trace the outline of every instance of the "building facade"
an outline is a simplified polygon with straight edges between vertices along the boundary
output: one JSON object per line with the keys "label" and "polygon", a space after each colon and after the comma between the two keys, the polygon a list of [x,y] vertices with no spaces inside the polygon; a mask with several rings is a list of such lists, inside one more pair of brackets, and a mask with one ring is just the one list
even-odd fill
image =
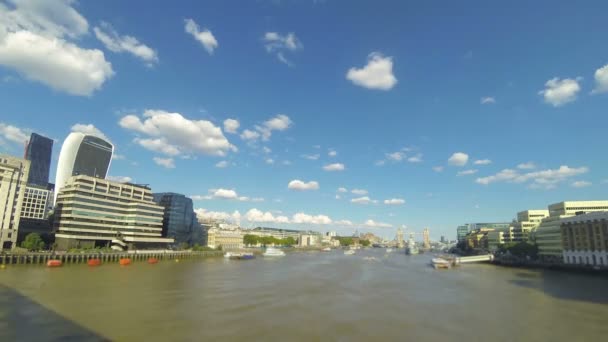
{"label": "building facade", "polygon": [[463,224],[465,225],[458,226],[457,229],[457,239],[460,243],[460,241],[465,241],[467,236],[471,230],[469,224]]}
{"label": "building facade", "polygon": [[219,227],[211,227],[207,232],[207,246],[211,248],[220,248],[223,250],[228,250],[241,249],[244,245],[243,241],[244,233],[239,229],[222,229]]}
{"label": "building facade", "polygon": [[174,243],[174,239],[162,237],[164,208],[154,202],[151,190],[146,186],[115,182],[93,177],[80,175],[69,178],[67,182],[58,195],[55,210],[55,219],[56,241],[58,250],[65,250],[73,248],[96,247],[110,247],[120,250],[122,245],[130,249],[166,248],[168,244]]}
{"label": "building facade", "polygon": [[298,239],[298,245],[301,247],[310,247],[319,245],[320,241],[319,237],[318,235],[308,234],[301,234]]}
{"label": "building facade", "polygon": [[424,228],[423,233],[423,248],[427,250],[430,249],[430,232],[429,228]]}
{"label": "building facade", "polygon": [[531,232],[535,230],[540,224],[543,219],[549,216],[549,210],[526,210],[517,213],[517,222],[513,222],[513,241],[518,242],[528,242],[530,239]]}
{"label": "building facade", "polygon": [[0,155],[0,251],[5,250],[10,250],[17,247],[18,231],[22,209],[21,208],[26,187],[27,180],[29,175],[30,161],[6,155]]}
{"label": "building facade", "polygon": [[163,236],[175,239],[175,245],[182,245],[187,244],[188,246],[201,245],[205,245],[203,230],[202,226],[198,222],[197,217],[193,209],[193,203],[191,199],[182,194],[170,193],[153,193],[154,202],[164,207],[163,226]]}
{"label": "building facade", "polygon": [[563,258],[563,262],[567,264],[574,264],[605,267],[608,267],[608,212],[596,212],[586,214],[578,215],[566,218],[561,221],[562,238]]}
{"label": "building facade", "polygon": [[19,226],[17,242],[21,243],[29,233],[35,233],[39,234],[45,242],[49,243],[52,239],[52,228],[48,219],[48,215],[51,192],[45,187],[34,185],[26,185],[21,210],[21,217],[19,222]]}
{"label": "building facade", "polygon": [[110,165],[114,147],[110,142],[96,136],[84,134],[79,132],[73,132],[68,135],[63,144],[60,152],[56,174],[54,203],[56,201],[57,195],[72,176],[83,175],[104,179],[107,175]]}
{"label": "building facade", "polygon": [[30,170],[27,183],[29,184],[46,187],[49,181],[49,176],[51,161],[53,142],[53,140],[35,133],[32,133],[28,142],[27,143],[25,151],[25,159],[30,161]]}

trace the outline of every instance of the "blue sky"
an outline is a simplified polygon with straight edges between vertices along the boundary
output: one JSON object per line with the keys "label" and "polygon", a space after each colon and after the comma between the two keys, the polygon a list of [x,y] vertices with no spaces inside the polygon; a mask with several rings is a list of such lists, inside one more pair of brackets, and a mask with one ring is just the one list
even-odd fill
{"label": "blue sky", "polygon": [[416,232],[429,226],[432,238],[455,237],[455,227],[463,222],[510,221],[519,210],[543,208],[561,200],[606,199],[608,178],[603,139],[608,118],[608,47],[605,43],[607,2],[567,2],[405,1],[184,1],[155,7],[144,1],[110,1],[98,2],[1,0],[0,7],[0,150],[12,154],[22,154],[24,137],[33,131],[56,139],[54,163],[63,140],[72,129],[105,135],[115,144],[117,157],[112,163],[109,175],[151,185],[154,191],[173,191],[192,196],[201,215],[237,219],[246,227],[261,225],[345,232],[368,231],[390,238],[401,224]]}

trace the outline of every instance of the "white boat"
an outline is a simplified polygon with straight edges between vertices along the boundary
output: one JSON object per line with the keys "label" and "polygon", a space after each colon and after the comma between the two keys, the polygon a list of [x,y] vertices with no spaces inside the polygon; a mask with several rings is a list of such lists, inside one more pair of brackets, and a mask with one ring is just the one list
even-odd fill
{"label": "white boat", "polygon": [[330,247],[326,247],[326,248],[321,249],[321,251],[326,252],[330,252],[331,250],[331,248]]}
{"label": "white boat", "polygon": [[351,249],[344,251],[344,255],[353,255],[355,254],[355,250]]}
{"label": "white boat", "polygon": [[391,248],[387,248],[386,251],[386,253],[392,253],[393,251],[393,249]]}
{"label": "white boat", "polygon": [[230,252],[226,252],[224,255],[224,258],[229,258],[233,256],[234,254]]}
{"label": "white boat", "polygon": [[451,268],[451,262],[442,258],[433,258],[431,261],[432,266],[436,269],[443,268]]}
{"label": "white boat", "polygon": [[264,257],[274,257],[285,256],[285,252],[281,250],[272,247],[268,247],[263,254]]}

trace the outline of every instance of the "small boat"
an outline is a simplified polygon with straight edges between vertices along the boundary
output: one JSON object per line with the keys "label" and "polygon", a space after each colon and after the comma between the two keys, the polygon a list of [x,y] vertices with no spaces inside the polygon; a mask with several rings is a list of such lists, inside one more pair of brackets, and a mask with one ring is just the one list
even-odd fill
{"label": "small boat", "polygon": [[232,260],[248,260],[253,259],[256,257],[252,254],[254,253],[231,253],[228,258]]}
{"label": "small boat", "polygon": [[101,265],[101,260],[96,258],[92,259],[89,259],[87,262],[88,266],[97,266]]}
{"label": "small boat", "polygon": [[159,260],[157,258],[151,257],[150,258],[149,257],[147,261],[148,263],[149,264],[155,264],[159,262]]}
{"label": "small boat", "polygon": [[386,253],[392,253],[393,251],[393,249],[391,248],[387,248],[386,251]]}
{"label": "small boat", "polygon": [[432,266],[436,269],[442,268],[443,269],[447,269],[451,268],[451,262],[442,258],[433,258],[431,261]]}
{"label": "small boat", "polygon": [[264,253],[263,254],[264,257],[272,257],[285,256],[285,252],[281,250],[272,247],[268,247]]}
{"label": "small boat", "polygon": [[344,251],[344,255],[353,255],[355,254],[355,250],[351,249]]}
{"label": "small boat", "polygon": [[62,261],[60,260],[48,260],[47,263],[47,267],[58,267],[62,266]]}
{"label": "small boat", "polygon": [[326,248],[321,249],[321,251],[326,252],[330,252],[331,250],[331,248],[330,247],[326,247]]}
{"label": "small boat", "polygon": [[255,259],[255,255],[252,253],[243,253],[241,257],[242,260],[248,260]]}
{"label": "small boat", "polygon": [[130,258],[122,258],[119,260],[119,264],[122,266],[125,266],[130,265],[132,261],[131,260]]}
{"label": "small boat", "polygon": [[224,254],[224,258],[231,258],[234,254],[235,256],[235,253],[227,252]]}

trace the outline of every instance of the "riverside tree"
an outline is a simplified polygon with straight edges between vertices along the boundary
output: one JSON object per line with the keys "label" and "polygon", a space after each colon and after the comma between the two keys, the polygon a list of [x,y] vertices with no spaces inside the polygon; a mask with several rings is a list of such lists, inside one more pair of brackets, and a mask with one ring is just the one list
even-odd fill
{"label": "riverside tree", "polygon": [[45,244],[40,235],[36,233],[29,233],[25,238],[25,239],[22,244],[22,247],[25,248],[30,251],[37,251],[45,248]]}

